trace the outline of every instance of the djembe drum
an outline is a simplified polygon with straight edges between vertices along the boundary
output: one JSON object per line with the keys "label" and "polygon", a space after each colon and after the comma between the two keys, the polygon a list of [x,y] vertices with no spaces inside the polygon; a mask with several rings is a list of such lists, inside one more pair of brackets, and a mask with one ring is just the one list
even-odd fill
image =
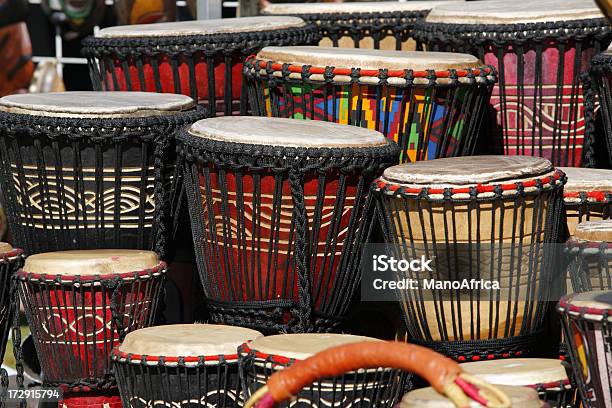
{"label": "djembe drum", "polygon": [[599,220],[612,218],[612,170],[584,168],[579,168],[561,167],[560,169],[567,175],[567,182],[564,188],[564,199],[567,216],[567,223],[569,236],[574,235],[576,227],[580,222],[592,220]]}
{"label": "djembe drum", "polygon": [[248,112],[246,91],[242,83],[243,60],[265,46],[310,44],[318,40],[316,28],[295,17],[244,17],[246,18],[192,21],[111,27],[100,30],[95,36],[84,40],[83,54],[88,58],[93,87],[97,90],[167,92],[189,95],[207,108],[208,116],[239,114],[244,114]]}
{"label": "djembe drum", "polygon": [[318,45],[348,48],[359,48],[399,50],[414,50],[417,46],[412,37],[412,30],[416,21],[424,17],[432,8],[446,2],[440,1],[409,1],[405,2],[387,1],[380,2],[361,2],[285,3],[270,4],[262,10],[262,14],[273,15],[286,15],[300,17],[306,21],[316,24],[322,37]]}
{"label": "djembe drum", "polygon": [[152,325],[165,282],[166,266],[153,251],[118,250],[83,250],[42,253],[28,257],[23,268],[17,273],[19,296],[24,308],[33,337],[44,377],[44,385],[61,387],[65,390],[63,405],[68,408],[84,406],[121,407],[112,372],[111,351],[130,331]]}
{"label": "djembe drum", "polygon": [[602,221],[587,221],[578,225],[573,236],[566,242],[566,251],[569,260],[568,271],[574,292],[589,292],[595,290],[612,290],[612,219]]}
{"label": "djembe drum", "polygon": [[[290,334],[262,337],[242,345],[239,350],[241,380],[244,382],[245,400],[249,398],[265,385],[272,374],[331,347],[366,341],[381,341],[372,338],[351,335],[307,333],[303,334]],[[301,390],[295,397],[296,401],[289,404],[279,404],[278,407],[360,407],[393,408],[399,400],[406,385],[406,374],[398,370],[380,368],[350,372],[336,377],[323,379]]]}
{"label": "djembe drum", "polygon": [[384,168],[397,160],[398,147],[379,133],[371,130],[326,122],[254,117],[221,117],[199,121],[179,136],[179,154],[185,158],[185,185],[198,266],[212,322],[249,326],[266,333],[315,330],[331,331],[340,324],[359,282],[359,259],[365,232],[364,207],[369,184]]}
{"label": "djembe drum", "polygon": [[0,365],[3,360],[8,337],[11,326],[13,314],[13,300],[10,293],[12,279],[16,271],[22,266],[24,257],[22,249],[14,248],[9,243],[0,242]]}
{"label": "djembe drum", "polygon": [[531,155],[545,157],[558,166],[581,166],[582,161],[585,127],[583,92],[579,76],[588,70],[590,59],[608,46],[612,37],[612,29],[593,1],[579,0],[545,0],[530,4],[496,0],[448,4],[434,8],[424,20],[416,23],[414,33],[416,39],[425,43],[430,50],[443,51],[470,52],[499,71],[499,84],[494,88],[491,103],[497,108],[499,132],[492,136],[496,142],[501,141],[500,152],[510,155]]}
{"label": "djembe drum", "polygon": [[240,327],[202,324],[180,324],[140,329],[128,334],[122,344],[113,350],[113,363],[124,407],[138,408],[188,406],[228,408],[233,407],[241,407],[243,403],[238,372],[238,360],[237,349],[243,343],[261,336],[257,331]]}
{"label": "djembe drum", "polygon": [[527,356],[543,351],[546,302],[553,294],[552,285],[560,275],[555,243],[560,243],[563,236],[562,199],[563,173],[555,169],[547,159],[524,156],[474,156],[410,163],[388,168],[372,186],[389,255],[397,259],[416,259],[422,257],[431,260],[429,267],[392,273],[394,279],[411,279],[418,282],[418,290],[397,290],[407,330],[408,341],[424,345],[460,361]]}
{"label": "djembe drum", "polygon": [[[603,147],[607,148],[608,154],[608,166],[612,166],[612,45],[607,50],[595,56],[591,61],[589,73],[584,83],[585,90],[585,105],[586,131],[587,138],[591,138],[589,145],[593,147],[593,151],[586,152],[585,154],[596,155],[595,150],[599,147]],[[596,123],[595,111],[598,101],[600,109],[599,115],[603,132],[599,133],[595,125]]]}
{"label": "djembe drum", "polygon": [[567,340],[575,379],[578,385],[583,408],[611,408],[612,402],[612,291],[596,291],[577,294],[572,294],[561,299],[557,308],[562,317],[565,336]]}
{"label": "djembe drum", "polygon": [[327,47],[267,47],[245,63],[245,76],[249,89],[250,103],[255,115],[322,120],[376,129],[400,145],[402,163],[442,157],[469,155],[474,151],[482,120],[496,77],[493,69],[483,65],[476,57],[466,54],[342,49]]}
{"label": "djembe drum", "polygon": [[194,107],[192,98],[181,95],[141,93],[64,92],[60,93],[11,95],[0,99],[0,182],[10,227],[15,241],[20,243],[28,254],[57,250],[105,248],[156,249],[163,255],[166,244],[169,191],[174,172],[174,134],[178,128],[203,116],[203,109]]}
{"label": "djembe drum", "polygon": [[[397,408],[454,408],[458,406],[431,387],[427,387],[411,391],[404,396]],[[548,408],[548,406],[539,399],[536,391],[527,387],[509,386],[501,386],[496,387],[509,398],[511,404],[507,407],[535,408]],[[478,408],[484,406],[478,402],[471,402],[466,407],[473,408]]]}
{"label": "djembe drum", "polygon": [[472,362],[460,364],[463,370],[488,382],[495,385],[528,387],[537,390],[540,399],[548,403],[551,408],[571,408],[575,407],[576,389],[572,384],[566,368],[559,359],[542,359],[536,358],[520,359],[510,359]]}

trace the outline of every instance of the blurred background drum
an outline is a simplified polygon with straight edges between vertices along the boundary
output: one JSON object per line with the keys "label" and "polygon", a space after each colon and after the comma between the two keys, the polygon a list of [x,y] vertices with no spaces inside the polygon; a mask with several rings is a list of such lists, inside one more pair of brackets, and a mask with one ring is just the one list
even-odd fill
{"label": "blurred background drum", "polygon": [[567,182],[564,188],[564,201],[566,209],[568,230],[569,236],[573,236],[577,226],[580,222],[592,220],[599,220],[612,218],[612,170],[583,168],[560,167],[559,169],[565,173],[567,177]]}
{"label": "blurred background drum", "polygon": [[612,29],[593,1],[575,0],[546,0],[535,3],[519,1],[492,0],[449,4],[435,7],[424,20],[416,24],[414,34],[416,39],[425,43],[430,50],[443,51],[469,52],[479,57],[484,63],[493,65],[499,72],[499,84],[494,88],[491,100],[498,112],[498,132],[491,132],[492,142],[501,141],[499,153],[510,155],[531,155],[545,157],[558,166],[578,166],[593,164],[582,161],[585,130],[583,90],[580,81],[581,74],[586,72],[591,58],[605,49],[612,39]]}
{"label": "blurred background drum", "polygon": [[0,242],[0,365],[3,361],[7,342],[12,325],[15,301],[11,297],[11,287],[15,273],[23,264],[24,255],[22,249],[14,248],[9,244],[4,242]]}
{"label": "blurred background drum", "polygon": [[401,163],[452,156],[472,155],[475,150],[482,121],[496,77],[492,68],[483,65],[476,57],[466,54],[340,49],[328,47],[267,47],[245,63],[245,76],[249,89],[249,95],[254,115],[321,120],[376,129],[401,146]]}
{"label": "blurred background drum", "polygon": [[185,158],[185,183],[198,266],[212,322],[248,326],[266,333],[338,330],[352,298],[359,286],[359,268],[365,221],[364,207],[370,183],[384,168],[397,160],[398,146],[376,131],[326,122],[254,117],[222,117],[198,121],[179,136],[181,156]]}
{"label": "blurred background drum", "polygon": [[562,298],[558,305],[557,310],[561,314],[575,378],[577,382],[583,406],[587,408],[610,408],[612,404],[612,344],[612,291],[595,291],[578,294],[572,294]]}
{"label": "blurred background drum", "polygon": [[[397,290],[407,329],[407,341],[426,346],[459,361],[540,355],[549,352],[545,330],[546,300],[555,295],[552,286],[562,279],[561,255],[554,244],[563,242],[564,236],[562,192],[564,177],[547,159],[523,156],[476,156],[433,160],[389,167],[373,185],[388,252],[397,259],[431,259],[430,269],[398,270],[392,274],[394,279],[414,279],[419,290]],[[498,282],[498,290],[492,289],[493,282]],[[462,286],[451,288],[453,282],[458,282]],[[472,284],[482,281],[481,286]]]}
{"label": "blurred background drum", "polygon": [[113,362],[124,407],[155,407],[159,406],[174,407],[184,406],[215,407],[242,407],[243,401],[241,386],[238,373],[238,347],[245,342],[260,337],[261,333],[254,330],[238,327],[201,324],[182,324],[151,327],[137,330],[128,334],[122,344],[113,350]]}
{"label": "blurred background drum", "polygon": [[121,91],[142,91],[184,94],[190,96],[207,108],[207,116],[242,114],[248,113],[246,90],[242,83],[243,62],[246,57],[266,46],[311,44],[318,40],[316,28],[295,17],[249,17],[236,19],[220,19],[110,27],[99,31],[95,36],[84,40],[83,54],[88,58],[92,82],[95,90]]}
{"label": "blurred background drum", "polygon": [[612,219],[602,221],[585,221],[577,226],[574,234],[566,244],[569,261],[568,270],[574,292],[589,292],[595,290],[612,290]]}
{"label": "blurred background drum", "polygon": [[[592,155],[595,162],[599,167],[612,168],[612,45],[606,51],[593,57],[590,64],[589,76],[585,82],[585,112],[587,137],[592,138],[589,142],[592,149],[584,153]],[[599,104],[600,109],[598,113],[594,111]],[[607,155],[600,153],[604,150],[607,151]],[[612,11],[612,2],[610,5]]]}
{"label": "blurred background drum", "polygon": [[433,7],[450,1],[383,1],[379,2],[357,2],[285,3],[270,4],[261,11],[265,15],[284,15],[295,16],[316,24],[322,37],[318,45],[348,48],[362,48],[396,50],[415,50],[417,45],[412,37],[412,30],[416,21],[424,17]]}
{"label": "blurred background drum", "polygon": [[29,254],[53,250],[103,248],[157,249],[163,255],[166,245],[169,192],[174,173],[174,133],[181,126],[202,117],[202,109],[196,108],[192,99],[185,96],[148,93],[117,93],[65,92],[61,93],[12,95],[0,99],[0,156],[2,161],[0,182],[9,222],[14,239]]}
{"label": "blurred background drum", "polygon": [[[328,406],[337,407],[394,408],[406,387],[407,374],[397,370],[381,367],[374,369],[366,369],[350,372],[338,377],[323,379],[301,390],[295,397],[294,402],[278,405],[282,407],[323,407]],[[303,360],[319,352],[335,346],[365,341],[381,341],[373,338],[339,334],[321,334],[307,333],[305,334],[290,334],[261,337],[241,346],[239,351],[241,376],[245,386],[245,398],[247,399],[264,386],[272,374],[294,364],[297,361]]]}
{"label": "blurred background drum", "polygon": [[64,391],[63,405],[68,408],[87,406],[105,408],[122,407],[111,367],[111,350],[131,331],[151,325],[154,321],[158,303],[161,298],[165,281],[166,265],[160,261],[154,252],[131,250],[78,250],[72,251],[43,253],[28,257],[24,266],[18,273],[19,296],[25,310],[43,373],[43,386],[60,386]]}

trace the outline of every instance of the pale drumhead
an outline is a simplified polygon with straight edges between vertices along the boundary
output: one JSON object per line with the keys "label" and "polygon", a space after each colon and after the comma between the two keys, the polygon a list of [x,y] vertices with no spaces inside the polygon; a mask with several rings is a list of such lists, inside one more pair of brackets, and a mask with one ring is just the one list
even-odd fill
{"label": "pale drumhead", "polygon": [[183,356],[196,356],[236,355],[238,347],[244,343],[262,336],[258,331],[242,327],[205,324],[177,324],[170,325],[150,327],[133,331],[126,336],[122,344],[118,348],[120,352],[140,355],[178,357]]}
{"label": "pale drumhead", "polygon": [[[431,387],[427,387],[411,391],[404,396],[397,408],[455,408],[455,404],[445,397],[441,395]],[[513,386],[505,386],[501,385],[497,387],[511,399],[512,407],[531,408],[541,408],[543,403],[539,400],[537,392],[532,388]],[[474,401],[471,401],[469,408],[480,408],[483,406]]]}
{"label": "pale drumhead", "polygon": [[333,148],[341,148],[382,146],[388,144],[387,140],[382,133],[364,128],[321,121],[293,119],[238,116],[227,116],[200,120],[191,126],[189,133],[194,136],[217,141],[248,144],[286,147]]}
{"label": "pale drumhead", "polygon": [[23,270],[28,273],[55,275],[75,276],[120,274],[154,268],[160,263],[157,254],[151,251],[119,249],[99,249],[97,250],[76,250],[42,253],[30,256],[26,260]]}
{"label": "pale drumhead", "polygon": [[564,188],[564,192],[579,192],[612,191],[612,170],[587,168],[559,167],[567,176],[567,182]]}
{"label": "pale drumhead", "polygon": [[535,358],[531,359],[521,358],[516,359],[505,359],[464,363],[460,365],[465,372],[472,374],[492,384],[500,385],[529,386],[563,381],[567,379],[567,373],[560,360],[556,359],[545,359]]}
{"label": "pale drumhead", "polygon": [[172,114],[193,108],[196,102],[190,97],[183,95],[165,93],[139,92],[108,92],[74,91],[72,92],[35,93],[10,95],[0,98],[0,111],[38,116],[46,116],[79,118],[83,117],[100,118],[146,117]]}
{"label": "pale drumhead", "polygon": [[[387,69],[392,70],[402,70],[411,69],[416,71],[476,68],[484,65],[475,57],[468,54],[433,52],[360,49],[329,47],[303,46],[292,46],[290,47],[266,47],[257,54],[258,59],[272,61],[279,64],[306,65],[321,67],[332,66],[336,68],[359,68],[369,70]],[[312,3],[316,4],[328,4],[326,3]],[[334,4],[344,4],[342,3],[330,3]]]}
{"label": "pale drumhead", "polygon": [[255,17],[230,18],[159,23],[108,27],[100,30],[95,37],[106,38],[157,37],[167,37],[224,34],[269,31],[304,27],[306,24],[301,18],[285,16],[259,16]]}
{"label": "pale drumhead", "polygon": [[249,345],[251,349],[265,354],[279,356],[292,359],[303,360],[317,353],[332,347],[359,342],[370,341],[383,341],[373,338],[360,336],[341,334],[334,334],[328,333],[324,334],[314,333],[307,333],[303,334],[285,334],[261,337],[252,341]]}
{"label": "pale drumhead", "polygon": [[294,14],[329,14],[352,13],[376,13],[410,11],[424,11],[441,4],[450,3],[454,1],[407,1],[403,2],[393,1],[383,1],[381,2],[357,2],[339,3],[333,2],[311,3],[281,3],[271,4],[265,7],[262,11],[263,14],[275,15]]}
{"label": "pale drumhead", "polygon": [[593,221],[586,221],[577,225],[574,232],[574,237],[579,240],[598,242],[608,242],[612,243],[612,220],[597,220]]}
{"label": "pale drumhead", "polygon": [[13,249],[13,247],[9,244],[4,242],[0,242],[0,254],[4,254],[12,251]]}
{"label": "pale drumhead", "polygon": [[513,1],[499,0],[484,1],[446,4],[434,7],[426,18],[426,22],[456,24],[484,24],[499,25],[525,23],[556,22],[572,20],[580,20],[605,18],[593,0],[517,0]]}
{"label": "pale drumhead", "polygon": [[527,156],[473,156],[471,157],[454,157],[396,165],[385,170],[383,176],[385,180],[392,183],[413,185],[432,186],[466,186],[480,184],[500,183],[505,181],[527,179],[551,173],[554,169],[550,161],[543,158]]}

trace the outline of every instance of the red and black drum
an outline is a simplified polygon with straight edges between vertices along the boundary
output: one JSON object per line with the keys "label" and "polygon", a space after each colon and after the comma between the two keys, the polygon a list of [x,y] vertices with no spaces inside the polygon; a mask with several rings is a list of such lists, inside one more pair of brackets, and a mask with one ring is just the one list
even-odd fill
{"label": "red and black drum", "polygon": [[575,379],[578,385],[583,408],[612,408],[612,291],[595,291],[569,295],[561,299],[557,308],[562,317],[565,336],[567,341]]}
{"label": "red and black drum", "polygon": [[261,12],[266,15],[286,15],[299,17],[316,25],[320,31],[321,39],[318,45],[348,48],[402,50],[413,50],[418,47],[412,37],[412,30],[416,21],[424,17],[435,6],[449,2],[450,1],[418,1],[344,2],[277,3],[266,6]]}
{"label": "red and black drum", "polygon": [[188,95],[206,107],[208,116],[239,114],[246,114],[248,110],[246,90],[242,83],[243,62],[245,58],[266,46],[312,44],[318,40],[316,27],[296,17],[270,16],[205,20],[110,27],[101,30],[94,36],[84,40],[83,54],[88,58],[91,77],[94,89],[113,91],[140,91],[174,93]]}
{"label": "red and black drum", "polygon": [[586,221],[578,225],[573,235],[566,244],[566,252],[568,256],[568,271],[574,292],[589,292],[595,290],[612,290],[612,220],[601,220],[599,221]]}
{"label": "red and black drum", "polygon": [[[394,408],[408,385],[406,372],[381,367],[348,372],[336,377],[322,379],[302,389],[290,403],[275,405],[279,407],[329,407],[348,408],[352,407],[373,408]],[[382,341],[373,338],[342,334],[329,334],[306,333],[302,334],[287,334],[261,337],[241,346],[239,350],[241,379],[244,385],[245,399],[248,399],[266,384],[270,377],[276,372],[282,370],[329,348],[366,341],[375,342]]]}
{"label": "red and black drum", "polygon": [[254,115],[321,120],[363,127],[376,130],[398,143],[401,149],[401,162],[411,162],[442,157],[471,155],[475,150],[482,122],[496,78],[493,68],[482,64],[476,57],[468,54],[407,51],[393,51],[304,46],[290,47],[267,47],[245,63],[245,77],[248,87],[250,102]]}
{"label": "red and black drum", "polygon": [[82,250],[42,253],[28,257],[22,270],[17,273],[19,296],[27,317],[44,377],[44,386],[60,386],[65,392],[60,406],[70,408],[76,407],[121,408],[121,403],[112,372],[111,351],[130,331],[149,326],[153,323],[165,282],[166,266],[153,251],[118,250]]}
{"label": "red and black drum", "polygon": [[562,189],[566,177],[545,158],[524,156],[472,156],[408,163],[388,168],[372,187],[389,257],[399,260],[425,259],[430,261],[426,267],[396,269],[388,279],[415,282],[396,291],[402,309],[409,342],[424,345],[459,361],[473,361],[523,356],[528,357],[545,353],[549,346],[545,335],[547,302],[553,296],[552,285],[563,278],[560,245],[564,240]]}
{"label": "red and black drum", "polygon": [[198,266],[212,322],[248,326],[266,333],[316,330],[330,331],[338,328],[359,285],[359,261],[365,233],[365,203],[370,184],[383,168],[398,160],[398,146],[377,131],[325,122],[256,117],[220,117],[198,121],[178,137],[180,154],[185,160],[185,185]]}
{"label": "red and black drum", "polygon": [[[610,168],[612,165],[612,45],[607,50],[595,56],[591,61],[589,75],[584,84],[585,90],[585,104],[586,134],[587,138],[591,138],[589,146],[593,149],[585,152],[585,154],[590,155],[594,158],[596,164]],[[606,148],[608,154],[607,157],[601,157],[596,150]],[[600,109],[599,112],[595,112],[598,105]]]}
{"label": "red and black drum", "polygon": [[3,360],[8,337],[11,327],[13,315],[14,299],[11,298],[11,286],[14,276],[18,269],[22,266],[24,257],[22,249],[14,248],[9,243],[0,242],[0,364]]}
{"label": "red and black drum", "polygon": [[583,161],[583,149],[585,142],[584,96],[580,76],[588,71],[590,59],[607,48],[612,38],[612,29],[593,1],[575,0],[546,0],[530,3],[495,0],[453,3],[435,7],[424,20],[416,22],[414,38],[425,43],[429,50],[440,51],[470,52],[479,57],[484,63],[493,65],[499,72],[499,84],[494,88],[491,100],[498,113],[497,130],[490,135],[500,151],[508,155],[529,155],[545,157],[558,166],[580,166],[587,163]]}
{"label": "red and black drum", "polygon": [[188,96],[167,94],[115,92],[62,92],[54,93],[12,95],[0,98],[0,187],[14,241],[20,243],[27,254],[59,250],[105,248],[156,249],[163,256],[167,242],[170,189],[174,176],[175,158],[174,133],[182,126],[203,117],[203,110]]}
{"label": "red and black drum", "polygon": [[552,408],[575,408],[577,392],[576,387],[571,384],[571,373],[567,372],[568,368],[559,359],[523,358],[510,359],[462,363],[461,368],[467,373],[473,375],[491,384],[503,386],[515,386],[528,387],[536,390],[541,400],[545,401]]}
{"label": "red and black drum", "polygon": [[612,218],[612,170],[587,168],[581,168],[561,167],[560,169],[567,175],[567,182],[564,188],[564,201],[566,209],[567,219],[567,224],[569,236],[574,235],[577,225],[584,221],[592,221],[603,220]]}
{"label": "red and black drum", "polygon": [[168,407],[204,407],[235,408],[244,406],[238,366],[238,348],[244,343],[262,336],[257,331],[240,327],[202,324],[179,324],[144,328],[128,333],[121,345],[114,349],[112,358],[115,372],[124,407],[137,408]]}

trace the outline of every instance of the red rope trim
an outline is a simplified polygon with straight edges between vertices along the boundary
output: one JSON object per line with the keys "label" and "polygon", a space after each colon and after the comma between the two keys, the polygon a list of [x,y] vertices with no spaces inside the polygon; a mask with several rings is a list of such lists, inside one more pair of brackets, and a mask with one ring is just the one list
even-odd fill
{"label": "red rope trim", "polygon": [[568,378],[559,381],[555,381],[546,383],[540,383],[532,385],[528,385],[528,387],[533,388],[538,388],[551,389],[558,388],[561,384],[561,386],[565,387],[572,384]]}
{"label": "red rope trim", "polygon": [[286,365],[293,361],[299,361],[296,359],[288,358],[283,356],[267,354],[253,349],[249,347],[248,343],[244,343],[241,347],[243,352],[247,354],[253,354],[257,358],[275,363],[282,365]]}
{"label": "red rope trim", "polygon": [[30,280],[35,280],[54,281],[59,275],[63,281],[71,281],[79,279],[80,282],[103,280],[109,280],[118,277],[126,279],[134,277],[135,274],[140,277],[160,272],[165,270],[167,266],[165,262],[161,261],[158,265],[153,268],[117,274],[91,275],[73,275],[51,274],[29,273],[21,268],[17,273],[18,277]]}
{"label": "red rope trim", "polygon": [[574,248],[578,247],[580,248],[584,248],[601,249],[603,242],[608,244],[604,246],[608,248],[608,249],[612,249],[612,242],[602,241],[586,241],[572,237],[566,243],[567,248]]}
{"label": "red rope trim", "polygon": [[559,302],[559,308],[563,309],[568,312],[577,312],[583,314],[601,315],[608,314],[612,314],[612,308],[608,309],[602,309],[590,307],[581,307],[568,303],[568,299],[564,297]]}
{"label": "red rope trim", "polygon": [[[333,68],[332,73],[336,75],[350,76],[353,71],[349,68]],[[256,55],[252,55],[245,61],[250,61],[254,59],[254,64],[259,64],[260,68],[267,68],[269,61],[256,59]],[[406,75],[406,70],[387,70],[388,77],[397,77],[402,78]],[[470,70],[474,75],[479,76],[483,70],[486,75],[492,74],[492,69],[488,67],[476,68]],[[360,76],[376,77],[380,74],[380,70],[369,70],[361,69]],[[327,68],[323,67],[312,66],[308,69],[310,74],[325,74]],[[413,78],[426,78],[430,75],[431,71],[412,71]],[[303,65],[288,64],[287,68],[292,73],[302,73]],[[439,71],[433,70],[437,78],[450,78],[452,73],[448,70]],[[456,70],[457,77],[467,77],[470,71],[464,68]],[[276,63],[272,63],[271,68],[276,71],[281,71],[284,64]]]}
{"label": "red rope trim", "polygon": [[[483,193],[494,192],[497,188],[501,188],[504,191],[516,191],[519,183],[526,187],[535,187],[540,181],[543,185],[548,184],[552,184],[552,180],[557,181],[561,179],[565,174],[561,171],[557,169],[553,175],[541,178],[536,178],[525,181],[519,181],[514,183],[500,184],[477,184],[471,187],[450,188],[451,192],[451,195],[464,193],[467,194],[471,193],[471,189],[475,187],[477,193]],[[404,186],[387,181],[382,178],[378,178],[374,182],[379,189],[386,189],[392,192],[395,192],[401,189],[402,193],[419,195],[427,186],[416,188]],[[444,194],[446,189],[444,188],[428,188],[428,194]]]}
{"label": "red rope trim", "polygon": [[221,359],[230,360],[238,360],[238,354],[220,355],[202,356],[203,358],[196,356],[156,356],[127,353],[119,351],[117,347],[112,350],[112,357],[119,359],[128,359],[130,356],[132,360],[136,360],[150,362],[155,362],[160,363],[161,359],[165,359],[165,362],[178,363],[181,358],[184,359],[184,363],[196,363],[202,361],[221,361]]}
{"label": "red rope trim", "polygon": [[5,253],[0,253],[0,260],[10,258],[14,258],[18,256],[23,255],[23,250],[19,248],[14,248],[10,251]]}
{"label": "red rope trim", "polygon": [[606,194],[612,194],[612,191],[600,191],[570,192],[564,191],[564,198],[579,198],[583,193],[588,198],[592,199],[599,202],[607,202]]}

